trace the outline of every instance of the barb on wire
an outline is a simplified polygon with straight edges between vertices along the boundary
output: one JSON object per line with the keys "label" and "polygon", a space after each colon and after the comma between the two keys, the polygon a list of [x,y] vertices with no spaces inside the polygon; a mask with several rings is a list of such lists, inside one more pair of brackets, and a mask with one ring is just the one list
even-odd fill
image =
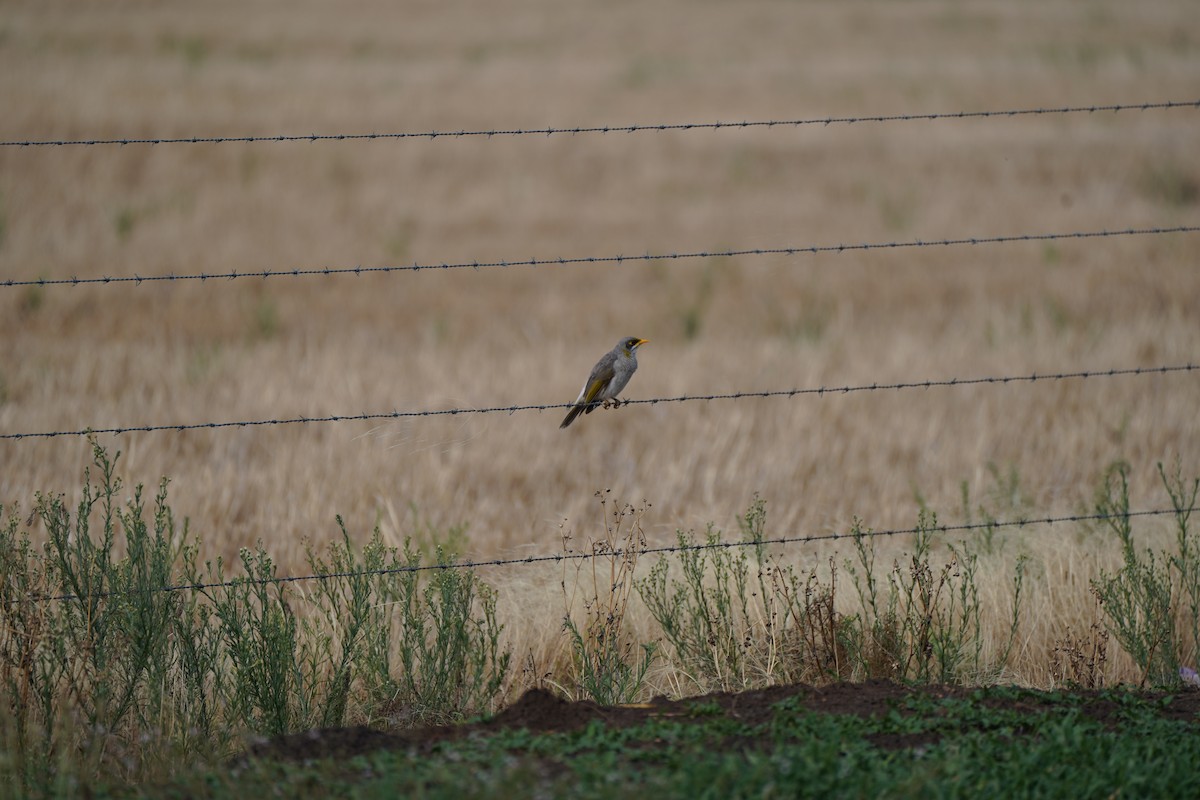
{"label": "barb on wire", "polygon": [[[988,376],[972,378],[929,379],[921,381],[767,390],[623,400],[621,405],[632,405],[744,399],[844,394],[869,391],[922,389],[985,384],[1031,383],[1041,381],[1174,373],[1200,370],[1200,365],[1184,364],[1099,370],[1005,376]],[[244,427],[382,420],[415,417],[430,417],[498,413],[509,414],[520,411],[542,411],[571,408],[573,403],[518,405],[492,407],[467,407],[413,411],[398,411],[357,414],[196,423],[168,424],[0,434],[0,440],[9,440],[142,432],[183,431]]]}
{"label": "barb on wire", "polygon": [[305,268],[184,274],[49,278],[0,281],[0,287],[106,284],[136,284],[166,281],[205,281],[222,279],[331,276],[420,271],[562,266],[589,264],[603,264],[779,255],[794,255],[914,248],[980,245],[1072,239],[1083,239],[1200,232],[1200,225],[1181,226],[986,236],[820,245],[801,245],[770,248],[754,248],[633,255],[543,258],[401,265]]}
{"label": "barb on wire", "polygon": [[692,123],[643,124],[576,127],[556,127],[441,131],[364,133],[356,134],[312,134],[139,138],[21,140],[0,141],[0,146],[14,147],[187,144],[342,141],[389,139],[428,139],[472,137],[510,137],[679,131],[814,126],[845,124],[944,120],[1108,112],[1161,110],[1200,107],[1200,100],[1093,105],[954,112],[819,117],[794,119]]}
{"label": "barb on wire", "polygon": [[[709,542],[638,548],[638,555],[663,554],[747,547],[778,546],[847,539],[905,535],[928,531],[945,534],[990,529],[1098,521],[1119,517],[1124,518],[1171,515],[1176,513],[1176,509],[1154,509],[1107,513],[1080,514],[1000,521],[878,530],[861,530],[844,533],[788,536],[768,539]],[[237,578],[225,581],[192,583],[164,586],[140,591],[166,593],[182,591],[203,591],[240,585],[270,585],[357,577],[394,575],[439,570],[472,569],[487,567],[507,567],[551,562],[558,563],[611,557],[619,558],[626,552],[618,547],[612,550],[562,553],[502,559],[473,560],[302,575],[265,578]],[[8,603],[73,601],[80,598],[74,594],[37,595],[11,599]],[[110,591],[91,594],[89,598],[104,598],[131,593]]]}

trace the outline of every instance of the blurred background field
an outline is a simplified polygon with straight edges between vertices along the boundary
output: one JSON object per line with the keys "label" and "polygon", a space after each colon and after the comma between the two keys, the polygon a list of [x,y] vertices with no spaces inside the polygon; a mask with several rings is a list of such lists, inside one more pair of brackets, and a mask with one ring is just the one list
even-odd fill
{"label": "blurred background field", "polygon": [[[1194,364],[1200,351],[1200,235],[1187,233],[1009,244],[373,275],[85,286],[0,287],[0,433],[10,433],[570,402],[595,359],[626,334],[648,338],[628,398]],[[1180,109],[692,131],[340,141],[0,148],[0,279],[119,276],[582,257],[1034,234],[1200,224],[1200,109]],[[516,129],[954,112],[1199,99],[1200,19],[1187,1],[697,2],[263,2],[0,2],[2,140],[289,135]],[[463,525],[462,554],[490,558],[550,553],[601,530],[595,492],[650,506],[642,520],[651,543],[673,542],[675,529],[736,528],[735,516],[761,495],[775,536],[845,532],[856,517],[875,529],[910,526],[921,503],[959,520],[964,488],[1002,517],[1086,511],[1098,478],[1115,459],[1129,462],[1133,506],[1163,508],[1157,461],[1200,471],[1200,375],[1192,373],[629,407],[595,413],[562,432],[559,411],[100,436],[132,483],[171,478],[172,503],[212,557],[263,541],[284,572],[304,570],[304,545],[336,539],[335,513],[363,540],[377,523],[388,540]],[[1066,528],[1024,531],[1004,557],[1033,552],[1041,566],[1042,653],[1067,621],[1087,622],[1086,560],[1104,557]],[[82,436],[0,442],[0,502],[31,506],[36,491],[75,492],[90,449]],[[555,630],[562,606],[525,600],[525,572],[491,575],[510,611],[544,608],[523,624]],[[792,554],[816,564],[826,549]],[[1012,573],[996,570],[1000,594]]]}

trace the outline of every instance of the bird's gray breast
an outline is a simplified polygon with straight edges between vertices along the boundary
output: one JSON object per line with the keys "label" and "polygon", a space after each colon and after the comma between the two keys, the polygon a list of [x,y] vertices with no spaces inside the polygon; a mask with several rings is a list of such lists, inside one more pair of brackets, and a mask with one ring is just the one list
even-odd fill
{"label": "bird's gray breast", "polygon": [[605,394],[609,398],[616,397],[628,383],[637,368],[636,354],[626,355],[622,353],[617,356],[613,366],[614,376]]}

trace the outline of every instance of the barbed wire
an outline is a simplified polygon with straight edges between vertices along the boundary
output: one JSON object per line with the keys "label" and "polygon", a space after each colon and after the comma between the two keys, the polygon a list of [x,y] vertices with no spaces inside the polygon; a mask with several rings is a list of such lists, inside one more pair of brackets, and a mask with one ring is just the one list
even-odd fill
{"label": "barbed wire", "polygon": [[[845,394],[870,391],[922,389],[989,384],[1030,383],[1042,381],[1190,372],[1200,370],[1200,365],[1188,364],[1101,370],[968,378],[930,379],[917,381],[753,391],[622,400],[620,405],[650,405],[699,401],[750,399]],[[573,407],[574,403],[556,403],[507,406],[383,412],[356,414],[194,423],[152,425],[0,434],[0,439],[4,440],[144,432],[185,431],[222,428],[385,420],[418,417],[431,417],[533,411],[559,410]]]}
{"label": "barbed wire", "polygon": [[[620,558],[631,552],[639,556],[756,547],[779,546],[836,540],[931,533],[944,534],[1065,523],[1078,523],[1176,514],[1178,509],[1153,509],[1108,513],[1079,514],[952,525],[929,524],[905,528],[877,530],[856,528],[850,532],[744,540],[712,541],[652,547],[611,548],[598,542],[591,551],[535,555],[524,557],[414,564],[370,569],[263,578],[242,577],[221,581],[177,584],[141,590],[109,591],[88,594],[89,600],[143,593],[170,593],[182,591],[201,591],[245,585],[280,585],[292,583],[350,578],[409,574],[422,572],[527,565],[592,560],[598,558]],[[80,599],[79,595],[33,595],[9,599],[8,604],[27,602],[60,602]]]}
{"label": "barbed wire", "polygon": [[961,246],[1144,235],[1153,235],[1200,232],[1200,225],[1180,225],[1167,227],[1129,228],[1123,229],[965,237],[822,245],[804,245],[767,248],[750,248],[710,251],[675,252],[654,254],[543,258],[401,265],[303,268],[272,270],[180,274],[52,278],[0,281],[0,287],[12,287],[101,284],[136,284],[166,281],[205,281],[222,279],[331,276],[420,271],[559,266],[595,264],[781,255],[795,255],[912,248]]}
{"label": "barbed wire", "polygon": [[777,120],[757,120],[589,126],[497,129],[343,134],[308,134],[138,138],[26,140],[0,141],[0,146],[14,147],[193,144],[385,140],[462,138],[467,137],[493,138],[497,137],[540,136],[681,131],[841,125],[846,124],[952,120],[1021,116],[1200,108],[1200,100],[1091,105],[950,112],[885,114],[856,116],[833,116]]}

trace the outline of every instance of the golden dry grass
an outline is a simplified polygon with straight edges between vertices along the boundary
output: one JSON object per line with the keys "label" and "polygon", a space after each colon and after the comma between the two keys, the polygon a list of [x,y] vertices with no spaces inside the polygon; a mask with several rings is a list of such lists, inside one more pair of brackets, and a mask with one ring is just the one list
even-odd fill
{"label": "golden dry grass", "polygon": [[[0,290],[0,432],[568,402],[595,358],[623,334],[649,337],[630,398],[1180,364],[1200,353],[1200,277],[1195,234],[1002,245],[350,277]],[[129,275],[612,255],[1166,226],[1200,222],[1196,109],[612,135],[0,149],[0,278]],[[154,137],[493,129],[775,119],[1192,100],[1200,83],[1200,20],[1188,2],[672,2],[589,5],[530,0],[514,4],[225,2],[199,4],[36,2],[0,5],[1,138]],[[303,570],[303,541],[333,538],[335,512],[362,538],[377,523],[397,542],[414,526],[468,524],[469,555],[492,557],[555,552],[562,522],[582,540],[599,530],[594,492],[653,504],[644,521],[655,543],[711,521],[728,530],[756,492],[766,499],[775,536],[845,531],[855,516],[877,529],[912,525],[918,497],[953,520],[965,480],[978,498],[993,485],[989,466],[1019,474],[1023,502],[1039,516],[1084,509],[1100,472],[1116,458],[1131,462],[1135,507],[1163,506],[1154,464],[1179,460],[1189,475],[1200,471],[1200,378],[1192,374],[631,407],[592,415],[563,432],[556,412],[108,436],[131,482],[173,478],[172,502],[214,556],[263,540],[285,572]],[[1037,563],[1015,680],[1046,682],[1045,654],[1069,624],[1081,630],[1093,614],[1086,582],[1108,555],[1073,531],[1056,528],[1016,534],[986,579],[1000,619],[1014,556],[1023,550]],[[0,443],[0,500],[30,505],[35,490],[72,491],[88,455],[84,440],[66,437]],[[517,651],[552,652],[561,609],[559,576],[516,570],[493,574]],[[824,560],[818,549],[794,554],[802,564]]]}

